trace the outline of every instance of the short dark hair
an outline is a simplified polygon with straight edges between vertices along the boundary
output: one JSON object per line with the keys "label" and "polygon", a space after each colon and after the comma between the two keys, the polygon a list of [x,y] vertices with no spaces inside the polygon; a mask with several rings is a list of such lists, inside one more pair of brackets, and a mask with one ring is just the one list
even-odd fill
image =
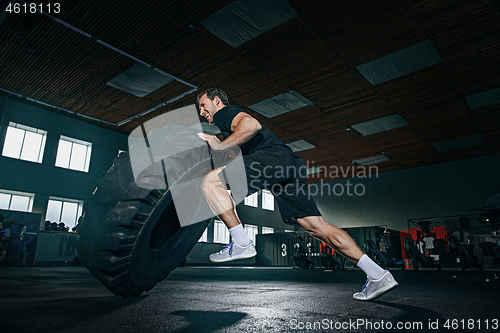
{"label": "short dark hair", "polygon": [[219,88],[209,88],[202,92],[197,96],[197,105],[199,108],[199,102],[201,98],[205,93],[209,99],[213,101],[216,96],[220,98],[220,99],[224,105],[228,105],[229,103],[227,95]]}

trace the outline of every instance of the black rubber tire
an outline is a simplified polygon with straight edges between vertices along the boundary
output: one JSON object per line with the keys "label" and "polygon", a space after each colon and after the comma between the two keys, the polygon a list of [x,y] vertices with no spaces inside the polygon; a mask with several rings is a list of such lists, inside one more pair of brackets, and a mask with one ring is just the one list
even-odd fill
{"label": "black rubber tire", "polygon": [[[201,222],[181,227],[177,216],[170,189],[162,190],[146,189],[136,185],[128,153],[121,153],[114,161],[113,165],[99,181],[96,189],[91,197],[85,202],[84,213],[79,221],[77,229],[79,237],[77,248],[80,259],[93,275],[115,294],[124,297],[138,296],[143,292],[151,289],[181,263],[195,245],[210,222],[211,218]],[[164,158],[162,167],[169,175],[169,179],[173,185],[200,177],[212,169],[210,154],[206,147],[199,147],[184,152],[178,156]],[[187,187],[179,195],[193,203],[193,212],[207,204],[199,188]],[[163,173],[158,179],[164,178]]]}

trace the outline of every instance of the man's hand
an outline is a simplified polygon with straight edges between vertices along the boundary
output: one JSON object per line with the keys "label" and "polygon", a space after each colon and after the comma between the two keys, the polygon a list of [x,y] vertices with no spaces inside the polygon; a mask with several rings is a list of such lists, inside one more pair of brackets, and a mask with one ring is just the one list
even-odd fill
{"label": "man's hand", "polygon": [[197,133],[200,138],[208,143],[212,150],[216,151],[225,150],[222,146],[221,142],[217,137],[213,135],[209,135],[205,133],[200,132],[198,133]]}

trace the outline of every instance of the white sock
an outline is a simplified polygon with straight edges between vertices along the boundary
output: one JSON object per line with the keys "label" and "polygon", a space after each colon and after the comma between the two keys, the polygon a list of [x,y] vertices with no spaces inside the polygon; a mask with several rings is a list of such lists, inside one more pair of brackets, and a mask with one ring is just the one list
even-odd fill
{"label": "white sock", "polygon": [[233,242],[241,246],[245,246],[249,244],[251,241],[245,231],[241,223],[238,225],[230,229],[229,230]]}
{"label": "white sock", "polygon": [[365,253],[360,259],[357,264],[358,267],[370,278],[375,279],[381,276],[385,271],[378,265],[368,256]]}

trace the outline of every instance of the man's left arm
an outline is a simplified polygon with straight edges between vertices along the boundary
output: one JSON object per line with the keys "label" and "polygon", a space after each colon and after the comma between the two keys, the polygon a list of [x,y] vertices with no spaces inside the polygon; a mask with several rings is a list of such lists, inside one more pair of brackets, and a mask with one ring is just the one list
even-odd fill
{"label": "man's left arm", "polygon": [[223,141],[220,141],[217,137],[203,133],[198,133],[199,137],[209,143],[210,147],[214,150],[226,150],[242,144],[246,142],[252,138],[262,127],[260,123],[254,118],[248,114],[244,112],[239,112],[234,118],[231,123],[231,128],[233,133]]}

